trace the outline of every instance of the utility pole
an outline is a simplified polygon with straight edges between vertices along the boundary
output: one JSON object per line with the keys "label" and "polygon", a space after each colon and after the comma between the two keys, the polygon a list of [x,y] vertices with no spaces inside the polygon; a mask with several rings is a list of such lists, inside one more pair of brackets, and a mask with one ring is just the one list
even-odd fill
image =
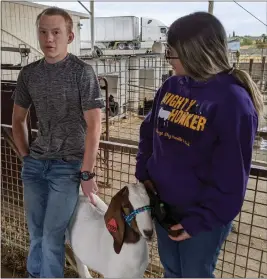
{"label": "utility pole", "polygon": [[214,5],[214,1],[209,1],[208,12],[211,14],[213,14]]}
{"label": "utility pole", "polygon": [[90,27],[91,39],[91,52],[94,53],[95,40],[94,23],[94,0],[91,0],[90,3],[90,10],[87,9],[81,2],[82,1],[78,1],[79,4],[89,13],[90,17],[90,25],[91,29]]}
{"label": "utility pole", "polygon": [[95,16],[94,9],[94,1],[90,1],[90,8],[91,14],[90,18],[91,34],[91,49],[92,53],[94,53],[95,39],[95,35],[94,20]]}

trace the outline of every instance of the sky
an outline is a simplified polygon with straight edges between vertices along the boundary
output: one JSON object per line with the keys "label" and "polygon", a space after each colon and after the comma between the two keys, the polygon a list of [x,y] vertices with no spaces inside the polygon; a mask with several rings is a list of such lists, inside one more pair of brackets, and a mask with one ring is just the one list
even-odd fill
{"label": "sky", "polygon": [[[194,2],[189,1],[185,2],[178,1],[174,2],[146,2],[142,1],[136,2],[110,2],[99,1],[95,0],[95,16],[127,16],[148,17],[160,20],[168,26],[175,20],[180,17],[195,11],[208,11],[208,1]],[[245,36],[243,35],[260,36],[263,34],[267,34],[267,27],[245,11],[233,1],[226,1],[214,2],[214,15],[219,18],[223,24],[228,35],[232,34],[234,30],[236,35]],[[247,2],[241,1],[237,2],[267,25],[267,1],[258,2],[254,1]],[[34,1],[34,2],[46,5],[52,6],[52,5],[71,10],[86,13],[85,9],[76,1],[62,2],[46,2]],[[89,1],[81,1],[89,10]]]}

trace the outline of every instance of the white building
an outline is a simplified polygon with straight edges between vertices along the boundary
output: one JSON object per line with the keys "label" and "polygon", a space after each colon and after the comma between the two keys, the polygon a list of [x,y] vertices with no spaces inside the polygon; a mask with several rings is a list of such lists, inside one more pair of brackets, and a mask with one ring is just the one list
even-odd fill
{"label": "white building", "polygon": [[[36,60],[42,57],[43,55],[38,43],[35,23],[38,15],[42,10],[48,7],[47,6],[25,1],[24,2],[10,1],[1,1],[1,7],[2,29],[1,43],[2,47],[12,47],[19,48],[19,46],[23,47],[24,44],[30,51],[28,63]],[[68,11],[72,18],[73,19],[75,39],[69,46],[69,52],[70,52],[76,55],[80,55],[80,20],[83,19],[89,18],[89,15],[72,11]],[[9,64],[18,65],[21,60],[20,53],[17,53],[9,51],[2,51],[2,64]]]}

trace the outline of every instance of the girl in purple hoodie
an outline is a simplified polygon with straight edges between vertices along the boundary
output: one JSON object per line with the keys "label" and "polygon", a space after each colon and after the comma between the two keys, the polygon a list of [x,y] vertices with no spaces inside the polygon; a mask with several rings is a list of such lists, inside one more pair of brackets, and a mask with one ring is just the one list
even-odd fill
{"label": "girl in purple hoodie", "polygon": [[182,277],[203,278],[212,277],[221,247],[230,231],[232,221],[241,210],[251,166],[253,144],[257,130],[260,113],[263,107],[262,94],[247,73],[231,66],[228,59],[226,32],[218,19],[209,13],[198,12],[177,19],[168,30],[166,57],[173,68],[175,75],[166,80],[156,94],[151,112],[147,116],[140,128],[140,139],[136,170],[136,178],[147,185],[153,186],[161,200],[169,207],[177,223],[171,226],[170,230],[183,230],[179,236],[174,237],[156,221],[159,254],[165,271],[165,277],[177,278]]}

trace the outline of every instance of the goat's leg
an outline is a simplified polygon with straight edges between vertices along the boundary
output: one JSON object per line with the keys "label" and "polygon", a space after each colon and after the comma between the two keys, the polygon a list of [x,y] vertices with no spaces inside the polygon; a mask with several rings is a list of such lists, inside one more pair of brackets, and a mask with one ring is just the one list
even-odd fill
{"label": "goat's leg", "polygon": [[78,275],[79,273],[80,278],[93,278],[90,273],[86,265],[84,265],[80,259],[75,255],[74,255],[76,263],[77,269]]}

